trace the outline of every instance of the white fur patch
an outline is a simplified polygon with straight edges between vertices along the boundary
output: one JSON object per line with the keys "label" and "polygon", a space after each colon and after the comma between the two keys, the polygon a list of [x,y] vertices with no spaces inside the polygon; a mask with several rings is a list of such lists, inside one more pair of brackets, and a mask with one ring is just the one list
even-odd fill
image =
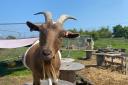
{"label": "white fur patch", "polygon": [[61,55],[60,50],[58,50],[58,54],[61,61],[62,56]]}
{"label": "white fur patch", "polygon": [[[51,83],[58,83],[58,79],[54,80],[50,78],[46,79],[48,80],[45,80],[46,81],[48,85],[54,85]],[[40,82],[43,82],[44,80],[40,80]]]}
{"label": "white fur patch", "polygon": [[54,80],[52,80],[52,82],[57,83],[58,83],[58,79]]}
{"label": "white fur patch", "polygon": [[53,21],[53,25],[54,24],[57,22]]}
{"label": "white fur patch", "polygon": [[39,40],[38,40],[35,42],[34,43],[31,47],[28,48],[23,57],[23,63],[25,67],[29,69],[29,68],[26,63],[26,56],[28,52],[32,47],[38,43],[39,43]]}
{"label": "white fur patch", "polygon": [[52,85],[52,81],[51,78],[48,78],[48,85]]}

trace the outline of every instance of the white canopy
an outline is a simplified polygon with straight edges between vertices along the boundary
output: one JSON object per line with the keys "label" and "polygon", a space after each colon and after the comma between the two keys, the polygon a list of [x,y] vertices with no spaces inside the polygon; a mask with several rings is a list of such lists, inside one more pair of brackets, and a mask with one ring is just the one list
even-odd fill
{"label": "white canopy", "polygon": [[0,40],[0,48],[15,48],[27,46],[32,44],[37,40],[39,39],[37,38],[29,38],[27,39],[16,39],[4,40]]}

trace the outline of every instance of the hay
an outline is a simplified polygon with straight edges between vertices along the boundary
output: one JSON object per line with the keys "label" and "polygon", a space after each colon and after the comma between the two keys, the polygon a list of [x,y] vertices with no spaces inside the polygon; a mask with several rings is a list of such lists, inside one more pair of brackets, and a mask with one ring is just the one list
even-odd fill
{"label": "hay", "polygon": [[117,72],[112,72],[109,70],[104,70],[99,68],[89,67],[91,68],[87,68],[79,72],[80,76],[81,74],[83,78],[86,78],[93,82],[95,85],[111,85],[115,84],[122,85],[127,85],[128,83],[128,76],[120,74]]}
{"label": "hay", "polygon": [[94,56],[93,59],[86,61],[78,61],[86,65],[85,69],[82,70],[77,73],[78,74],[82,77],[82,78],[87,79],[94,83],[94,85],[128,85],[128,75],[124,75],[116,71],[113,71],[112,73],[111,68],[107,69],[104,67],[100,68],[102,67],[97,67],[96,64],[95,60],[96,61],[95,57]]}

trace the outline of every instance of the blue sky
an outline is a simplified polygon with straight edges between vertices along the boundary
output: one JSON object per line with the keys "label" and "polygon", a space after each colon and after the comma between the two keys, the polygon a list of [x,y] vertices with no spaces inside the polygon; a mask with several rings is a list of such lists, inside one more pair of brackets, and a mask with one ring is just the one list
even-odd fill
{"label": "blue sky", "polygon": [[[98,29],[98,28],[103,26],[107,26],[111,27],[118,24],[124,25],[128,25],[128,0],[1,0],[0,3],[0,23],[4,23],[9,22],[9,23],[14,22],[25,22],[29,20],[29,21],[36,22],[44,22],[44,17],[37,15],[39,16],[34,16],[33,14],[40,11],[51,11],[53,15],[53,19],[55,20],[62,14],[66,14],[71,15],[77,18],[79,20],[75,21],[70,20],[65,23],[64,26],[66,29],[73,28],[75,28],[74,27],[79,29],[82,28],[85,30],[93,30]],[[26,26],[22,28],[21,27],[23,26],[17,26],[20,29],[18,30],[24,31],[29,29],[26,29]],[[4,27],[0,26],[0,30],[1,29]],[[11,26],[7,26],[7,28],[11,27]],[[14,29],[16,26],[12,26]]]}

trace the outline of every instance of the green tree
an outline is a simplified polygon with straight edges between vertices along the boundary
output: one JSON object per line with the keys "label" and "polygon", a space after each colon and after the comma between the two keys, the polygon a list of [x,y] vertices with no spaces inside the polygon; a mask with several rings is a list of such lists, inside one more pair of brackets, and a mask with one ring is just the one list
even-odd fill
{"label": "green tree", "polygon": [[7,39],[16,39],[16,37],[11,35],[10,35],[5,38]]}
{"label": "green tree", "polygon": [[81,34],[84,32],[82,28],[79,30],[80,35]]}
{"label": "green tree", "polygon": [[119,37],[123,37],[124,33],[124,29],[123,29],[122,25],[117,25],[113,27],[113,33],[114,37],[118,37],[117,38]]}
{"label": "green tree", "polygon": [[112,37],[112,33],[109,29],[109,27],[100,27],[102,28],[97,31],[99,35],[99,37],[104,38],[108,38]]}
{"label": "green tree", "polygon": [[74,28],[72,29],[67,30],[73,32],[78,32],[76,28]]}
{"label": "green tree", "polygon": [[82,27],[79,31],[80,35],[87,35],[85,31],[84,31]]}
{"label": "green tree", "polygon": [[98,40],[99,36],[99,33],[98,32],[93,30],[90,34],[93,39],[94,40]]}
{"label": "green tree", "polygon": [[123,36],[124,38],[128,39],[128,26],[125,26],[123,29],[123,33],[124,31]]}

